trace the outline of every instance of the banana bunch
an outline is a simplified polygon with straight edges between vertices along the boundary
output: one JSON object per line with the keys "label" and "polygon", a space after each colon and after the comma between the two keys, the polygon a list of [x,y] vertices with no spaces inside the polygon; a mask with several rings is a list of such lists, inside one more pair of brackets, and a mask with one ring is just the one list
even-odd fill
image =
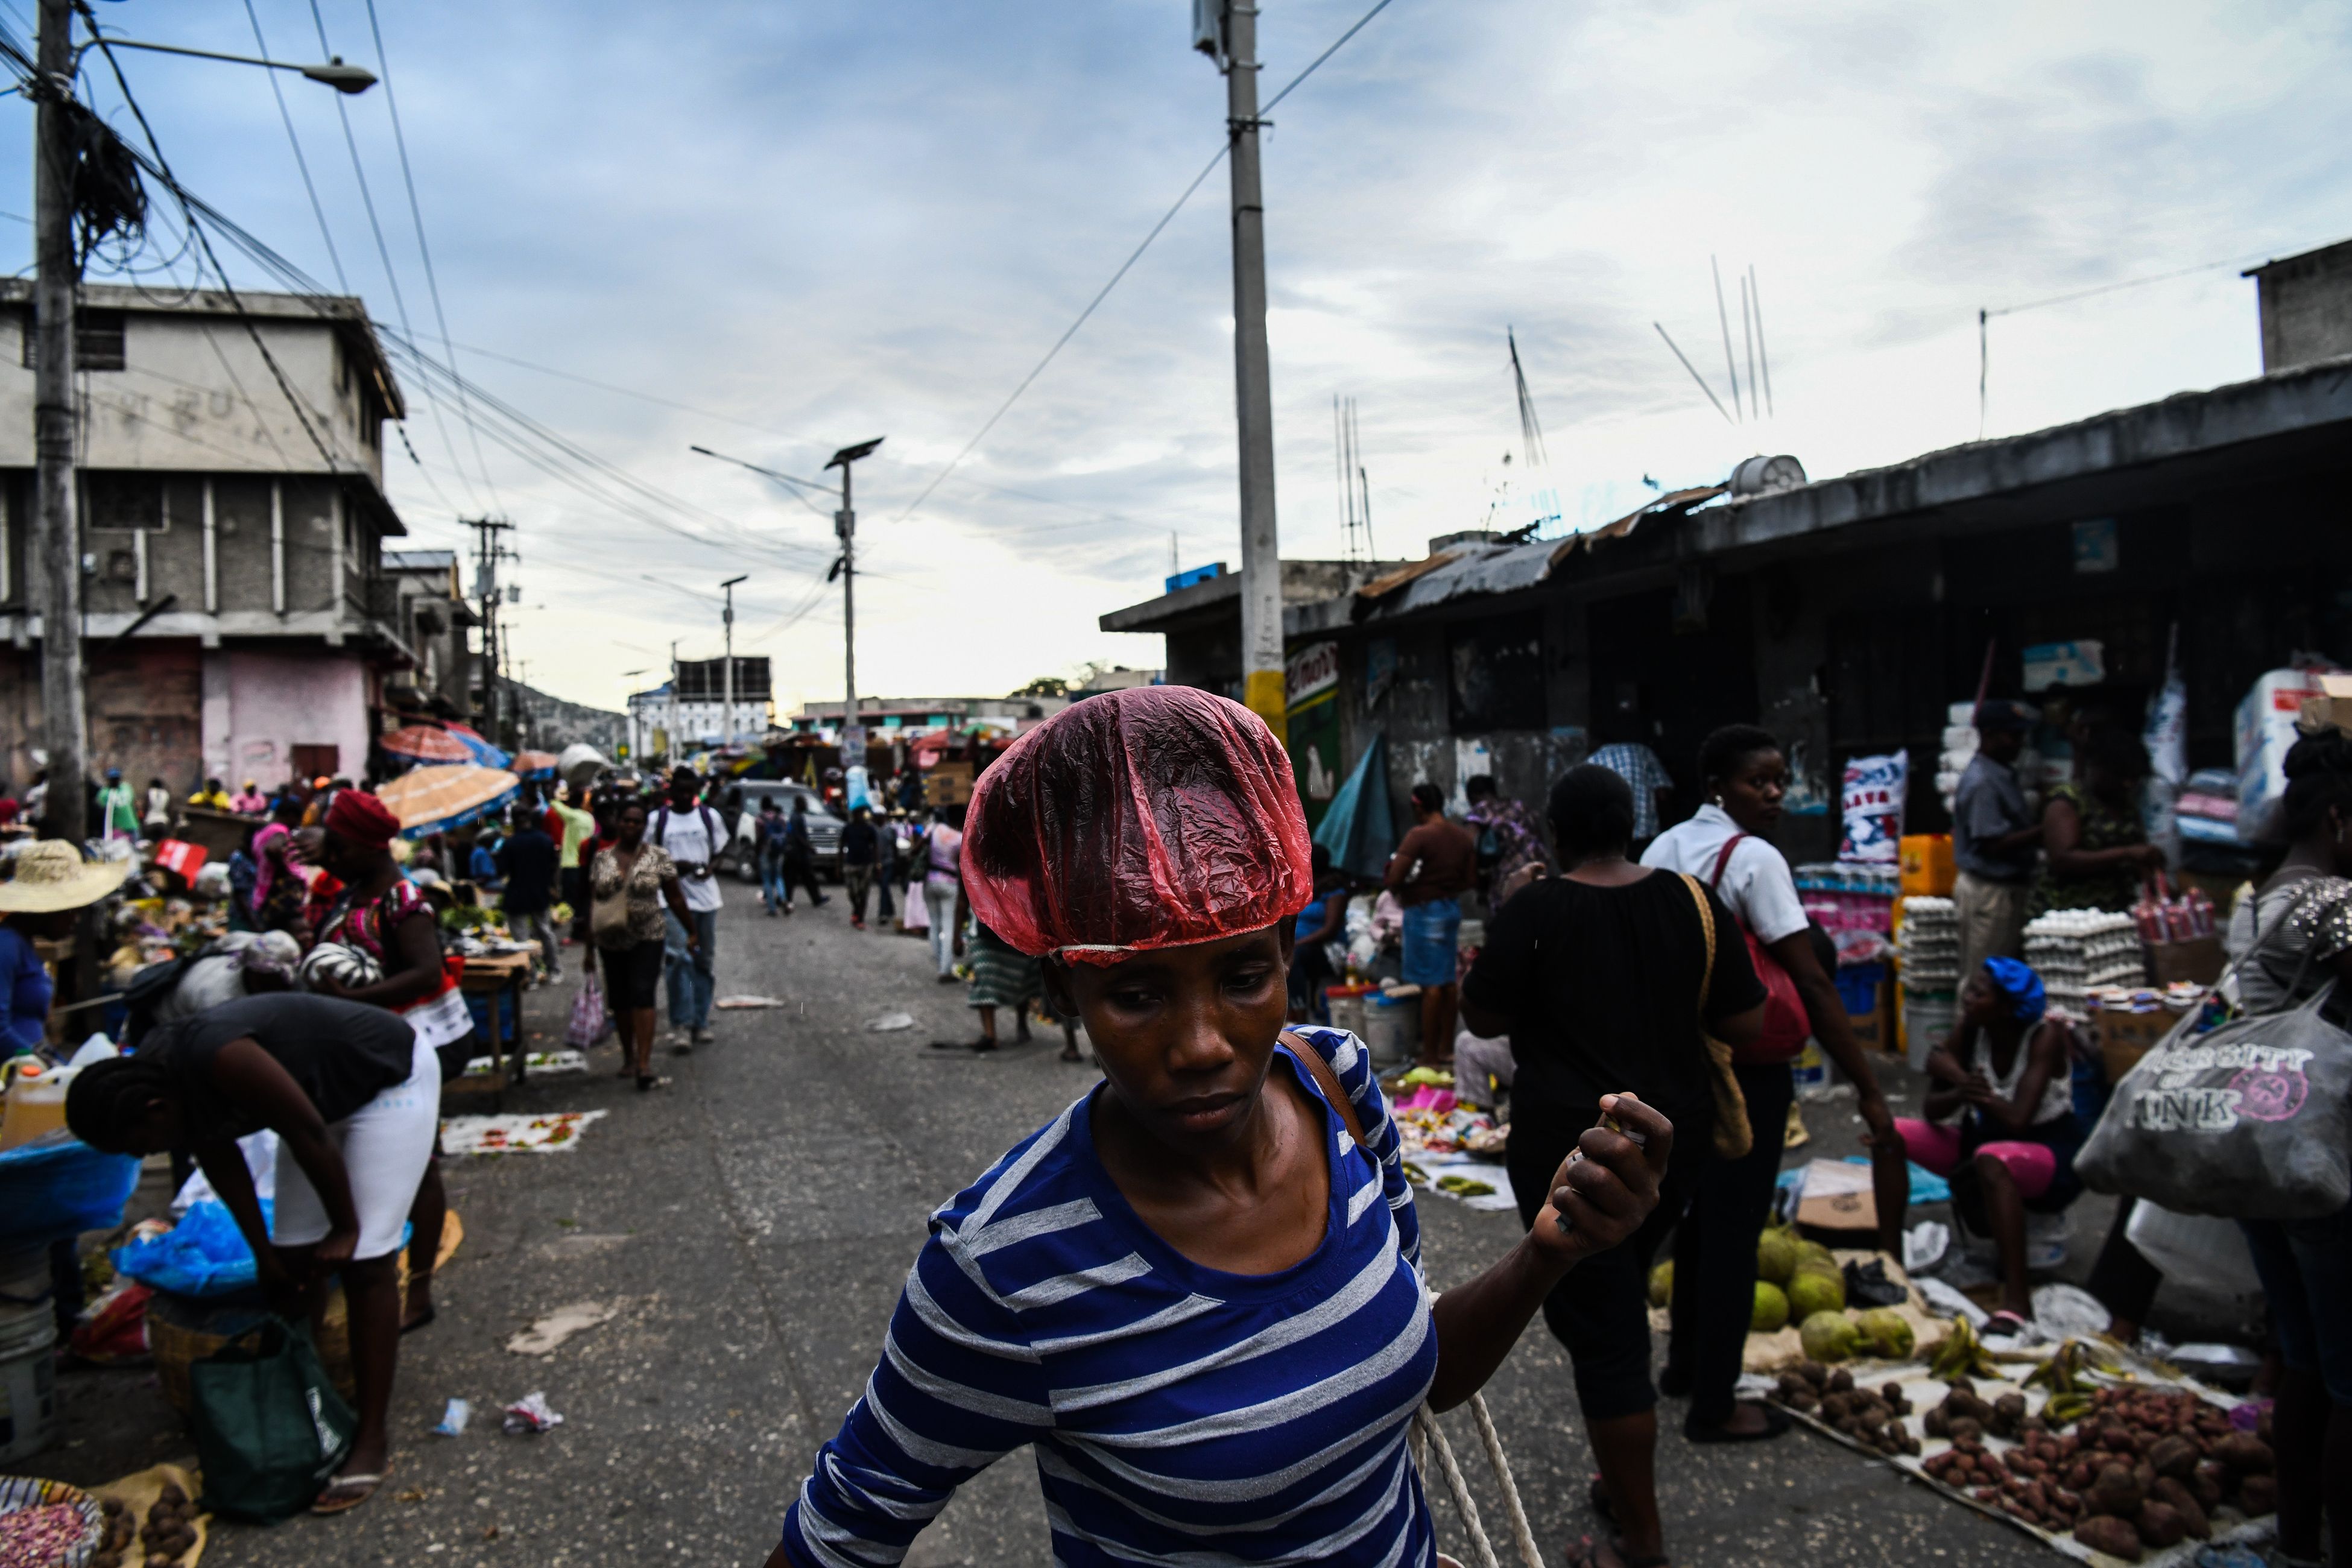
{"label": "banana bunch", "polygon": [[1989,1351],[1980,1343],[1966,1317],[1955,1316],[1931,1363],[1930,1376],[1946,1382],[1963,1377],[2000,1378],[2000,1373]]}
{"label": "banana bunch", "polygon": [[2087,1369],[2108,1362],[2100,1351],[2079,1340],[2070,1339],[2063,1342],[2045,1363],[2023,1380],[2024,1387],[2044,1386],[2050,1394],[2038,1415],[2052,1428],[2065,1426],[2089,1414],[2095,1406]]}

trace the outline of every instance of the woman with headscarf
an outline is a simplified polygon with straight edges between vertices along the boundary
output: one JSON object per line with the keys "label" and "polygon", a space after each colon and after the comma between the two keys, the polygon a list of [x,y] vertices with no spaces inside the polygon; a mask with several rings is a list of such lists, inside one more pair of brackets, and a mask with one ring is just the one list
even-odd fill
{"label": "woman with headscarf", "polygon": [[1261,721],[1239,705],[1190,688],[1155,686],[1109,693],[1066,710],[1021,738],[980,778],[969,814],[963,883],[979,916],[1011,946],[1040,959],[1057,1010],[1083,1016],[1105,1079],[935,1214],[866,1389],[799,1491],[770,1568],[896,1562],[958,1487],[1012,1448],[1034,1447],[1057,1562],[1388,1564],[1428,1568],[1436,1562],[1431,1515],[1405,1441],[1423,1400],[1441,1411],[1470,1397],[1499,1364],[1554,1281],[1636,1229],[1653,1207],[1675,1129],[1633,1095],[1605,1097],[1574,1161],[1549,1173],[1539,1223],[1493,1268],[1430,1304],[1398,1133],[1360,1041],[1335,1030],[1284,1031],[1292,922],[1309,895],[1307,837],[1287,757]]}
{"label": "woman with headscarf", "polygon": [[[327,1275],[341,1276],[359,1394],[357,1431],[341,1469],[320,1493],[311,1511],[337,1514],[367,1500],[391,1470],[386,1425],[401,1331],[394,1255],[434,1143],[440,1079],[437,1059],[397,1014],[323,996],[287,993],[245,998],[152,1030],[136,1054],[94,1061],[74,1078],[65,1108],[69,1130],[90,1147],[116,1154],[193,1153],[252,1247],[261,1283],[278,1311],[319,1313]],[[267,1129],[281,1139],[273,1216],[265,1221],[237,1140]]]}
{"label": "woman with headscarf", "polygon": [[257,931],[285,931],[303,938],[301,916],[307,883],[293,857],[295,829],[302,816],[301,801],[289,795],[281,795],[271,810],[270,820],[256,831],[248,848],[256,868],[250,905],[252,927]]}
{"label": "woman with headscarf", "polygon": [[2069,1031],[2064,1024],[2047,1017],[2044,986],[2033,970],[2020,961],[1998,957],[1989,960],[1963,984],[1955,1029],[1929,1056],[1926,1121],[1900,1117],[1895,1123],[1912,1162],[1952,1180],[1956,1210],[1969,1228],[1995,1241],[2001,1265],[2001,1306],[1982,1331],[1987,1338],[2016,1336],[2031,1317],[2026,1245],[2026,1215],[2062,1212],[2083,1190],[2073,1163],[2084,1138],[2072,1099]]}
{"label": "woman with headscarf", "polygon": [[[456,975],[444,960],[435,911],[417,888],[404,878],[389,847],[401,827],[397,817],[372,793],[350,787],[337,792],[325,820],[318,863],[342,886],[318,928],[320,943],[337,942],[367,955],[380,970],[380,979],[349,988],[321,978],[310,987],[322,994],[391,1009],[407,1019],[422,1047],[436,1053],[443,1079],[461,1077],[473,1053],[477,1032]],[[404,1306],[404,1332],[433,1321],[432,1282],[447,1210],[436,1151],[416,1192],[407,1299]]]}

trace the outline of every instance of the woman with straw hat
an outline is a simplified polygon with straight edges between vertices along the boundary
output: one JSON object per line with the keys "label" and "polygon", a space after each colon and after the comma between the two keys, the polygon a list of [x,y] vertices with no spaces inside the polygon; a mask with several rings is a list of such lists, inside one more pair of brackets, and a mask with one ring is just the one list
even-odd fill
{"label": "woman with straw hat", "polygon": [[13,879],[0,883],[0,1053],[39,1052],[55,987],[34,945],[36,940],[61,940],[71,935],[79,911],[119,889],[131,868],[129,862],[89,862],[65,840],[42,840],[28,845],[15,858]]}

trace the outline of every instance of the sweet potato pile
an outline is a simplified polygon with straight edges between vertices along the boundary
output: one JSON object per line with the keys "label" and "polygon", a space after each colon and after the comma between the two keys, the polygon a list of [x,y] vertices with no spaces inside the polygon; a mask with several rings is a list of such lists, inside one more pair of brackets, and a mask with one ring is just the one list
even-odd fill
{"label": "sweet potato pile", "polygon": [[1793,1409],[1818,1414],[1820,1419],[1874,1452],[1884,1455],[1920,1453],[1920,1440],[1905,1426],[1900,1418],[1913,1409],[1898,1384],[1889,1382],[1877,1391],[1857,1386],[1850,1372],[1841,1368],[1833,1371],[1820,1363],[1808,1361],[1794,1370],[1781,1373],[1772,1397]]}
{"label": "sweet potato pile", "polygon": [[2222,1409],[2187,1393],[2130,1387],[2104,1387],[2090,1394],[2091,1409],[2069,1432],[2053,1432],[2036,1418],[2018,1421],[2018,1446],[1997,1458],[1983,1448],[1982,1436],[1999,1428],[1981,1419],[1971,1390],[1956,1385],[1954,1394],[1923,1423],[1947,1429],[1954,1447],[1922,1466],[1934,1478],[2042,1529],[2069,1530],[2079,1542],[2128,1562],[2137,1562],[2144,1552],[2211,1535],[2211,1511],[2225,1500],[2250,1516],[2273,1511],[2276,1500],[2273,1455],[2263,1435],[2236,1431]]}

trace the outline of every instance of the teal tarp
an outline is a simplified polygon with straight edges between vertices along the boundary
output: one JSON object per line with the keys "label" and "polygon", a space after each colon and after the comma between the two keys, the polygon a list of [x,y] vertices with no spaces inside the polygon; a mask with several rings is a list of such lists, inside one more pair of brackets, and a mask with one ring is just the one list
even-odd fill
{"label": "teal tarp", "polygon": [[1314,842],[1328,849],[1335,866],[1355,876],[1372,879],[1381,877],[1396,844],[1387,781],[1384,736],[1375,734],[1360,760],[1333,797],[1313,836]]}

